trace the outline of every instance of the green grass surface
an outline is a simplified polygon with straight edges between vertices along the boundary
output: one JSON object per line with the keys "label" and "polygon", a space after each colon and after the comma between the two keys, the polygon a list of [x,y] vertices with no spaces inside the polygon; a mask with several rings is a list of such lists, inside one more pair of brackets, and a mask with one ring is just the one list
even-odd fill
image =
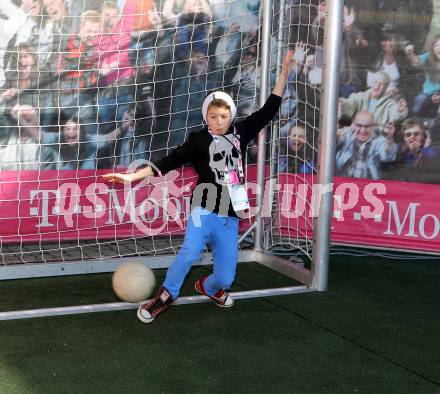
{"label": "green grass surface", "polygon": [[[137,321],[134,310],[60,317],[0,322],[0,393],[317,393],[440,393],[440,313],[439,307],[440,261],[412,263],[379,259],[333,257],[330,270],[330,290],[324,293],[315,293],[237,301],[232,310],[223,310],[210,303],[176,306],[162,315],[152,325],[143,325]],[[38,307],[63,306],[117,301],[110,287],[110,274],[1,282],[0,311]],[[242,264],[233,290],[291,285],[290,280],[255,264]],[[208,267],[196,267],[191,273],[182,294],[192,294],[192,282],[207,271]]]}

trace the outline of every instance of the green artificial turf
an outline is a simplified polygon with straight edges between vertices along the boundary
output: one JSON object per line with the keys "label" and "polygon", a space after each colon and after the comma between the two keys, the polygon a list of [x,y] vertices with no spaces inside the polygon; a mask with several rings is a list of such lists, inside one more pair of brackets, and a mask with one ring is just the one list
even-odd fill
{"label": "green artificial turf", "polygon": [[[440,313],[437,293],[440,281],[440,262],[406,262],[367,258],[345,258],[337,256],[332,258],[330,269],[330,288],[328,292],[243,300],[238,300],[231,310],[223,310],[210,303],[175,306],[150,325],[143,325],[137,321],[134,310],[59,317],[0,322],[0,393],[312,393],[440,393]],[[1,282],[0,310],[21,309],[117,301],[110,287],[110,275],[85,276]],[[291,285],[291,280],[255,264],[242,264],[233,290]],[[208,267],[197,267],[192,270],[182,294],[192,294],[192,282],[207,271]],[[163,276],[163,271],[157,274],[159,281]]]}

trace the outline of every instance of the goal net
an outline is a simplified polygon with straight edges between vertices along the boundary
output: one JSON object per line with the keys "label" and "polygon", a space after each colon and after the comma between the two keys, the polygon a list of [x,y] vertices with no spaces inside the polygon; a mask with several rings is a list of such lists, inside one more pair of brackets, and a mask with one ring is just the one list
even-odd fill
{"label": "goal net", "polygon": [[[277,76],[283,56],[288,49],[295,49],[297,65],[291,73],[279,115],[267,130],[267,138],[263,148],[253,141],[247,151],[247,181],[256,183],[260,171],[265,171],[264,226],[264,250],[299,252],[307,258],[311,258],[313,218],[309,193],[316,180],[323,55],[323,2],[287,1],[274,2],[270,11],[271,29],[264,38],[263,8],[258,0],[80,0],[2,0],[0,4],[0,219],[0,255],[4,278],[36,276],[41,266],[43,275],[51,275],[46,268],[62,262],[64,273],[79,273],[86,262],[100,263],[129,256],[159,256],[154,266],[165,267],[171,261],[161,257],[175,254],[182,242],[185,220],[189,212],[191,190],[196,182],[195,170],[186,167],[149,182],[141,182],[131,188],[105,183],[101,176],[106,173],[133,170],[161,158],[187,139],[189,134],[203,127],[201,105],[206,95],[215,90],[227,91],[236,102],[238,121],[258,109]],[[255,216],[250,215],[240,223],[241,251],[252,250],[254,241]],[[263,40],[270,41],[269,59],[262,59]],[[257,166],[258,149],[265,149],[264,161]],[[268,87],[261,89],[263,73],[268,74]],[[259,200],[250,190],[250,202],[254,208]]]}
{"label": "goal net", "polygon": [[286,1],[285,8],[273,9],[279,23],[273,25],[273,36],[277,38],[278,45],[274,47],[271,57],[280,60],[280,48],[290,48],[295,50],[296,65],[290,75],[278,119],[274,122],[270,142],[270,153],[268,163],[273,184],[274,202],[270,220],[266,221],[265,232],[266,247],[288,255],[297,254],[310,263],[312,258],[313,224],[317,213],[313,205],[312,192],[317,192],[316,186],[317,182],[320,116],[323,73],[323,51],[325,8],[325,2],[302,1],[296,2]]}

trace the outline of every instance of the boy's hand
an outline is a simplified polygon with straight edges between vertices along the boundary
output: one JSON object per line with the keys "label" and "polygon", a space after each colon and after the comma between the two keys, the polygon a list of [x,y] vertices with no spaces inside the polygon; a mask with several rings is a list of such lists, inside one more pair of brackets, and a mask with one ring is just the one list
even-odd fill
{"label": "boy's hand", "polygon": [[111,182],[122,183],[120,184],[130,183],[131,181],[131,174],[115,173],[107,173],[109,174],[105,174],[101,177],[106,181]]}
{"label": "boy's hand", "polygon": [[284,75],[286,78],[290,73],[291,71],[294,64],[295,64],[294,53],[293,51],[289,50],[286,54],[283,60],[282,66],[280,74]]}

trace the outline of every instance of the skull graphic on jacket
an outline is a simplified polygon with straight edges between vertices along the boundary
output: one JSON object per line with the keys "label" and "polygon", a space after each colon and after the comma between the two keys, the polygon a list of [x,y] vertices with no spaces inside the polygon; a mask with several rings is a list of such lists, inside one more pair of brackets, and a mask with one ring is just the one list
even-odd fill
{"label": "skull graphic on jacket", "polygon": [[235,147],[232,133],[227,135],[217,136],[211,143],[209,148],[210,160],[209,164],[215,175],[216,181],[219,184],[225,185],[229,183],[229,175],[233,170],[238,174],[240,153]]}

